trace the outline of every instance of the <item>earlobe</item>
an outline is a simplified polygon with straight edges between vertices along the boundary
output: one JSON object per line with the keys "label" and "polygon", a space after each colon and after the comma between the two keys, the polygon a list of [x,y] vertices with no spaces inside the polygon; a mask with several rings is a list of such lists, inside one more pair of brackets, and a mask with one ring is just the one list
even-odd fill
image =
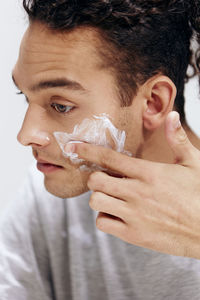
{"label": "earlobe", "polygon": [[159,76],[152,78],[148,81],[147,80],[145,88],[146,94],[146,100],[144,104],[143,121],[145,129],[152,131],[156,129],[162,125],[167,115],[173,108],[174,102],[176,95],[176,88],[173,82],[166,76],[159,75]]}

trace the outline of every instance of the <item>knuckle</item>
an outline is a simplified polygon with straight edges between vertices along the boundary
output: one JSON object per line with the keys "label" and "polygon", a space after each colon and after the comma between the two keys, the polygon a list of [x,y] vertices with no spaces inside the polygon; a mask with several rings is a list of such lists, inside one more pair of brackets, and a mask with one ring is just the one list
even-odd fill
{"label": "knuckle", "polygon": [[89,205],[93,210],[98,211],[99,211],[100,207],[99,208],[100,204],[99,206],[100,200],[100,193],[98,192],[93,192],[91,196],[89,201]]}
{"label": "knuckle", "polygon": [[147,183],[151,186],[158,186],[160,179],[162,173],[163,175],[163,171],[166,171],[164,170],[163,170],[163,166],[161,165],[154,165],[151,170],[151,172],[146,172],[145,177]]}
{"label": "knuckle", "polygon": [[152,186],[153,185],[155,184],[156,178],[155,174],[153,173],[146,173],[144,176],[145,180],[148,184]]}
{"label": "knuckle", "polygon": [[95,182],[98,175],[98,172],[94,172],[90,175],[89,180],[93,182],[94,180]]}
{"label": "knuckle", "polygon": [[146,183],[151,185],[151,184],[153,185],[155,181],[158,174],[158,172],[157,167],[154,162],[148,162],[148,166],[146,165],[143,166],[142,171],[142,177],[138,179],[140,183],[141,182]]}
{"label": "knuckle", "polygon": [[110,150],[111,149],[106,149],[105,147],[104,151],[101,152],[100,156],[100,160],[103,167],[107,168],[109,167],[109,163],[112,162],[113,158],[112,154]]}
{"label": "knuckle", "polygon": [[104,219],[99,216],[98,216],[96,220],[96,226],[100,231],[104,231],[105,233],[106,227],[105,229],[105,224]]}
{"label": "knuckle", "polygon": [[179,144],[184,145],[188,142],[188,138],[186,133],[184,132],[186,131],[182,131],[179,135],[178,138],[178,142]]}
{"label": "knuckle", "polygon": [[96,172],[92,173],[89,177],[88,181],[88,185],[91,187],[94,187],[98,181],[98,174],[99,173]]}
{"label": "knuckle", "polygon": [[113,191],[113,195],[116,195],[116,197],[120,197],[120,196],[122,193],[122,186],[121,186],[118,184],[113,184],[112,186],[111,184],[110,191],[111,195]]}
{"label": "knuckle", "polygon": [[89,178],[88,183],[89,187],[94,189],[102,191],[104,190],[106,186],[106,182],[104,178],[100,172],[95,172],[91,174]]}

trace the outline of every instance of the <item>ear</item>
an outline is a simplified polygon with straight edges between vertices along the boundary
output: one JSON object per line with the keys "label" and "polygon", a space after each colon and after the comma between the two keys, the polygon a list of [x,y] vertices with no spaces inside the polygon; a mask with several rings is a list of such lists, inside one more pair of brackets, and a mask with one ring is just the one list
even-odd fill
{"label": "ear", "polygon": [[164,123],[165,119],[169,112],[173,109],[174,103],[176,96],[177,91],[176,87],[169,77],[161,75],[157,75],[157,76],[150,78],[144,85],[145,100],[144,105],[143,118],[143,122],[145,129],[152,131],[158,128]]}

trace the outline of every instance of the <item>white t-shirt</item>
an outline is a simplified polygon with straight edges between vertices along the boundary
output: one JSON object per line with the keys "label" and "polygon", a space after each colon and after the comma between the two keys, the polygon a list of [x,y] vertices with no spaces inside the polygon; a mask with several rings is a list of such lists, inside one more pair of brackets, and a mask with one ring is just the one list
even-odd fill
{"label": "white t-shirt", "polygon": [[0,300],[105,300],[162,300],[166,299],[173,300],[200,300],[200,261],[195,259],[179,257],[162,254],[126,243],[110,235],[104,233],[96,229],[95,223],[96,213],[91,210],[88,204],[90,192],[77,197],[63,200],[48,193],[45,189],[43,183],[43,175],[32,167],[22,188],[16,198],[12,202],[1,217],[0,228]]}

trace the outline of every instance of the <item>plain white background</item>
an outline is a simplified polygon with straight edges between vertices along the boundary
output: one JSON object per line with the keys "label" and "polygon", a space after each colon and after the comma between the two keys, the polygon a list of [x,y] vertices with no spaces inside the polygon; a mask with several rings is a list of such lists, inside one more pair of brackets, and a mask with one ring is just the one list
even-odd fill
{"label": "plain white background", "polygon": [[25,17],[25,14],[21,7],[22,0],[8,0],[4,1],[1,1],[0,20],[0,67],[0,143],[1,147],[0,154],[0,212],[2,210],[12,197],[14,197],[20,184],[25,176],[25,172],[33,159],[32,158],[30,149],[21,146],[16,139],[17,133],[20,128],[27,106],[22,96],[17,96],[16,94],[17,90],[12,82],[11,73],[16,61],[20,43],[22,36],[28,23]]}
{"label": "plain white background", "polygon": [[[26,19],[25,14],[21,6],[23,0],[7,0],[1,2],[0,19],[0,37],[1,41],[0,52],[0,133],[0,143],[1,147],[0,154],[0,213],[3,209],[15,195],[19,187],[26,175],[26,171],[33,160],[31,153],[31,149],[22,146],[17,142],[16,137],[21,125],[27,106],[22,96],[16,96],[17,91],[12,82],[11,77],[11,73],[16,61],[18,54],[20,42],[28,23]],[[200,107],[200,101],[198,98],[198,85],[197,80],[193,80],[187,85],[186,94],[186,110],[188,122],[194,131],[200,136],[200,123],[199,119]]]}

